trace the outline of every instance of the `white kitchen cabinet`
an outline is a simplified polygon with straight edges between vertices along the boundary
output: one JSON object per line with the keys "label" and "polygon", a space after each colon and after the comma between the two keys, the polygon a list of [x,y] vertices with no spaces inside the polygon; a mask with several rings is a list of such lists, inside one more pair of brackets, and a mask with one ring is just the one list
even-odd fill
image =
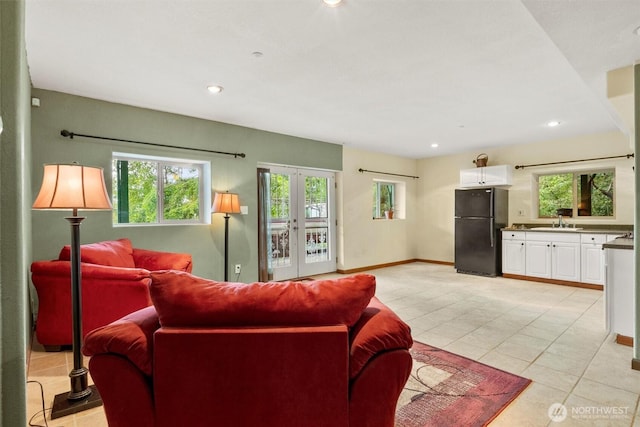
{"label": "white kitchen cabinet", "polygon": [[594,234],[582,233],[581,238],[581,282],[601,285],[605,285],[605,254],[602,248],[602,244],[616,239],[620,234]]}
{"label": "white kitchen cabinet", "polygon": [[607,241],[607,235],[603,234],[581,234],[581,282],[593,284],[604,285],[605,280],[604,273],[604,253],[601,245]]}
{"label": "white kitchen cabinet", "polygon": [[512,185],[512,173],[511,166],[507,165],[498,165],[496,166],[489,166],[470,169],[465,169],[460,171],[460,186],[464,188],[481,187],[508,186]]}
{"label": "white kitchen cabinet", "polygon": [[551,278],[551,242],[539,241],[526,241],[526,263],[525,270],[527,276],[546,278]]}
{"label": "white kitchen cabinet", "polygon": [[525,267],[526,263],[525,233],[516,231],[502,231],[502,270],[503,274],[525,275],[526,273]]}
{"label": "white kitchen cabinet", "polygon": [[580,282],[580,235],[575,233],[557,233],[531,232],[526,234],[526,275],[530,276],[576,282]]}
{"label": "white kitchen cabinet", "polygon": [[551,257],[552,261],[551,276],[554,279],[576,282],[580,282],[580,265],[581,257],[580,252],[581,248],[579,243],[558,242],[552,242],[552,252]]}

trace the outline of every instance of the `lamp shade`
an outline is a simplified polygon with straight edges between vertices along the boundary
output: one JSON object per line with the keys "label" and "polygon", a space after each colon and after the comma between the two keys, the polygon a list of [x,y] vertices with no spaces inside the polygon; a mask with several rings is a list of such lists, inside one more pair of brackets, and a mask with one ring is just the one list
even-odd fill
{"label": "lamp shade", "polygon": [[214,202],[212,208],[212,213],[223,213],[227,214],[232,213],[239,213],[241,212],[239,199],[238,194],[234,193],[224,192],[226,193],[216,193],[214,198]]}
{"label": "lamp shade", "polygon": [[112,206],[106,188],[102,168],[85,166],[74,164],[45,164],[44,169],[44,174],[40,190],[32,207],[34,209],[75,209],[98,210],[111,210]]}

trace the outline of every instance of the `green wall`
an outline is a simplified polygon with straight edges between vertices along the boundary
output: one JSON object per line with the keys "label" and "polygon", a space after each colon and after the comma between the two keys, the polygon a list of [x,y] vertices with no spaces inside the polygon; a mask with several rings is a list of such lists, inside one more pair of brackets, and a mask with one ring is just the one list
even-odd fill
{"label": "green wall", "polygon": [[24,0],[0,1],[0,110],[5,128],[0,137],[0,342],[0,394],[0,425],[7,427],[25,425],[26,415],[26,358],[30,335],[27,297],[28,281],[28,262],[30,246],[30,206],[31,200],[29,167],[30,111],[29,104],[30,84],[26,58],[24,38]]}
{"label": "green wall", "polygon": [[[248,206],[248,215],[233,215],[230,221],[229,263],[244,265],[238,281],[248,282],[257,280],[257,188],[256,169],[259,162],[323,169],[342,170],[342,146],[216,122],[80,97],[51,91],[33,89],[33,96],[40,99],[41,107],[32,109],[32,138],[33,142],[32,171],[32,191],[37,194],[42,176],[44,163],[73,162],[104,167],[109,194],[111,194],[110,166],[112,151],[204,160],[211,161],[212,187],[214,191],[230,191],[239,193],[241,204]],[[82,224],[81,239],[83,243],[122,237],[130,238],[135,247],[191,253],[194,259],[193,274],[218,280],[223,279],[224,225],[222,215],[214,214],[210,225],[168,226],[137,226],[113,227],[110,212],[85,212],[86,218]],[[33,260],[56,258],[60,248],[70,241],[69,226],[63,219],[64,212],[32,212],[33,242]],[[76,133],[211,150],[246,153],[245,159],[178,149],[164,148],[75,137],[72,141],[59,135],[62,128]]]}

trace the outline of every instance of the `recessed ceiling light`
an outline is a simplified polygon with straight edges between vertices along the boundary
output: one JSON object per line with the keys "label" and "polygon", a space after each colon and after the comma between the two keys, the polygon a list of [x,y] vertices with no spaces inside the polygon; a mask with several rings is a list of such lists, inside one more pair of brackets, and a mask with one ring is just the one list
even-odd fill
{"label": "recessed ceiling light", "polygon": [[259,58],[263,56],[263,53],[259,51],[254,51],[253,53],[252,51],[252,56],[257,57],[255,58]]}
{"label": "recessed ceiling light", "polygon": [[223,87],[218,85],[211,85],[207,87],[207,89],[208,91],[214,94],[217,94],[223,91]]}
{"label": "recessed ceiling light", "polygon": [[342,1],[343,0],[323,0],[323,1],[327,6],[331,7],[335,7],[339,5]]}
{"label": "recessed ceiling light", "polygon": [[436,148],[440,145],[437,143],[432,143],[431,146],[431,148]]}
{"label": "recessed ceiling light", "polygon": [[547,122],[547,126],[550,127],[555,127],[559,125],[562,122],[554,120],[552,121]]}

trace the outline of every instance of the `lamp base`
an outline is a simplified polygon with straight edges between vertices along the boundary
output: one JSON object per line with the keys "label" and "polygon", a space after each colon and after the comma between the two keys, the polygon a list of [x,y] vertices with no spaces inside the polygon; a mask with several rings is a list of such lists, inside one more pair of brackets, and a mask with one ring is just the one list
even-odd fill
{"label": "lamp base", "polygon": [[53,406],[51,412],[51,420],[100,406],[103,404],[101,397],[95,385],[88,386],[91,390],[91,394],[82,399],[76,400],[68,400],[69,392],[59,394],[54,397]]}

